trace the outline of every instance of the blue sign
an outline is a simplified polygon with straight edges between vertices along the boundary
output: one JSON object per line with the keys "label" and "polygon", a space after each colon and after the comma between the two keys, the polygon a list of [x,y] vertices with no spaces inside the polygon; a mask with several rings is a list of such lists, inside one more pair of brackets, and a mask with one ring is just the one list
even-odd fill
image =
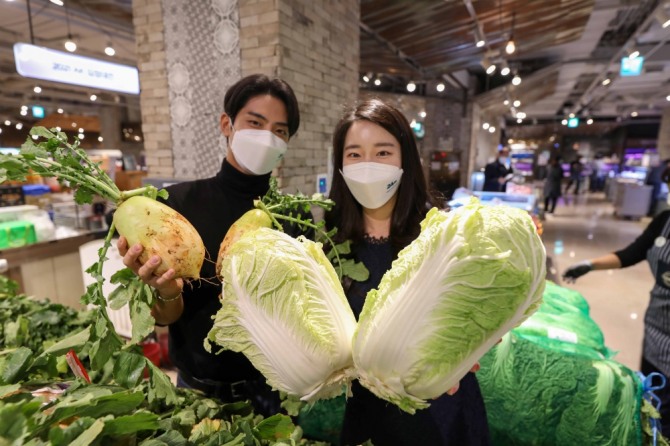
{"label": "blue sign", "polygon": [[44,107],[38,105],[34,105],[33,107],[32,105],[32,114],[34,118],[44,118],[45,116],[45,111]]}
{"label": "blue sign", "polygon": [[620,76],[637,76],[641,74],[642,69],[644,60],[644,56],[639,56],[634,58],[625,57],[621,59]]}
{"label": "blue sign", "polygon": [[579,123],[579,118],[575,117],[574,118],[570,118],[569,117],[567,126],[570,128],[574,128],[578,127]]}

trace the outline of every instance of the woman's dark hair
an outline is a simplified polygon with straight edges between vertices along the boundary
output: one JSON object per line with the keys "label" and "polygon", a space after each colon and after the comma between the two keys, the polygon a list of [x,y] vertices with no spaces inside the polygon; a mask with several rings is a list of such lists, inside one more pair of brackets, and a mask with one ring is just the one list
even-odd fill
{"label": "woman's dark hair", "polygon": [[268,94],[280,100],[284,103],[287,112],[289,136],[293,136],[296,132],[300,123],[300,113],[297,99],[291,87],[283,80],[276,78],[272,79],[265,75],[261,74],[254,74],[243,78],[237,82],[227,90],[224,100],[224,111],[234,123],[237,114],[247,103],[252,98],[261,95]]}
{"label": "woman's dark hair", "polygon": [[400,111],[378,99],[368,99],[346,113],[336,126],[333,137],[333,176],[330,197],[337,205],[325,215],[326,224],[330,228],[339,228],[334,240],[336,244],[349,239],[355,244],[361,241],[365,235],[362,208],[350,192],[340,172],[343,166],[344,146],[347,133],[353,123],[357,121],[367,121],[380,126],[393,135],[400,144],[403,174],[397,193],[397,199],[391,219],[390,239],[396,253],[413,241],[420,233],[420,223],[427,211],[427,204],[431,202],[416,143],[408,121]]}

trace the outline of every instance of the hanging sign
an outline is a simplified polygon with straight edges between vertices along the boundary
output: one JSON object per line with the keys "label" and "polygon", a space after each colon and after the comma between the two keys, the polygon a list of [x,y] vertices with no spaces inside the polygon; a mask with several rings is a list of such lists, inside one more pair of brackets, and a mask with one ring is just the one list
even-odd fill
{"label": "hanging sign", "polygon": [[139,76],[137,68],[55,50],[23,43],[15,43],[13,47],[15,58],[16,70],[21,76],[45,80],[130,94],[139,94]]}

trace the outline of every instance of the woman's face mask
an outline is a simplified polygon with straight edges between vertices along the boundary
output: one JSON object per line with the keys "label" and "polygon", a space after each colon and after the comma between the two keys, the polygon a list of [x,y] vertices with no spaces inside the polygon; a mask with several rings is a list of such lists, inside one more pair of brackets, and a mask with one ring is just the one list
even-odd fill
{"label": "woman's face mask", "polygon": [[368,209],[376,209],[381,207],[389,201],[393,197],[397,190],[402,176],[403,170],[398,167],[386,164],[371,162],[362,162],[344,166],[341,172],[348,187],[355,199],[364,207]]}
{"label": "woman's face mask", "polygon": [[269,173],[277,166],[283,157],[287,149],[287,143],[283,140],[268,130],[250,129],[235,130],[232,138],[231,149],[236,161],[245,169],[257,175],[261,175]]}

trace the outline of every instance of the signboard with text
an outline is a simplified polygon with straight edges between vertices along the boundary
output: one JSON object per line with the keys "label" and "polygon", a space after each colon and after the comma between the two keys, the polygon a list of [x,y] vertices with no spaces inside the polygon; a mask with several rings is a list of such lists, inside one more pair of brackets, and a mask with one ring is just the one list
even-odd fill
{"label": "signboard with text", "polygon": [[137,68],[96,59],[77,55],[24,43],[17,43],[13,46],[17,71],[21,76],[56,82],[130,94],[139,94],[139,74]]}

